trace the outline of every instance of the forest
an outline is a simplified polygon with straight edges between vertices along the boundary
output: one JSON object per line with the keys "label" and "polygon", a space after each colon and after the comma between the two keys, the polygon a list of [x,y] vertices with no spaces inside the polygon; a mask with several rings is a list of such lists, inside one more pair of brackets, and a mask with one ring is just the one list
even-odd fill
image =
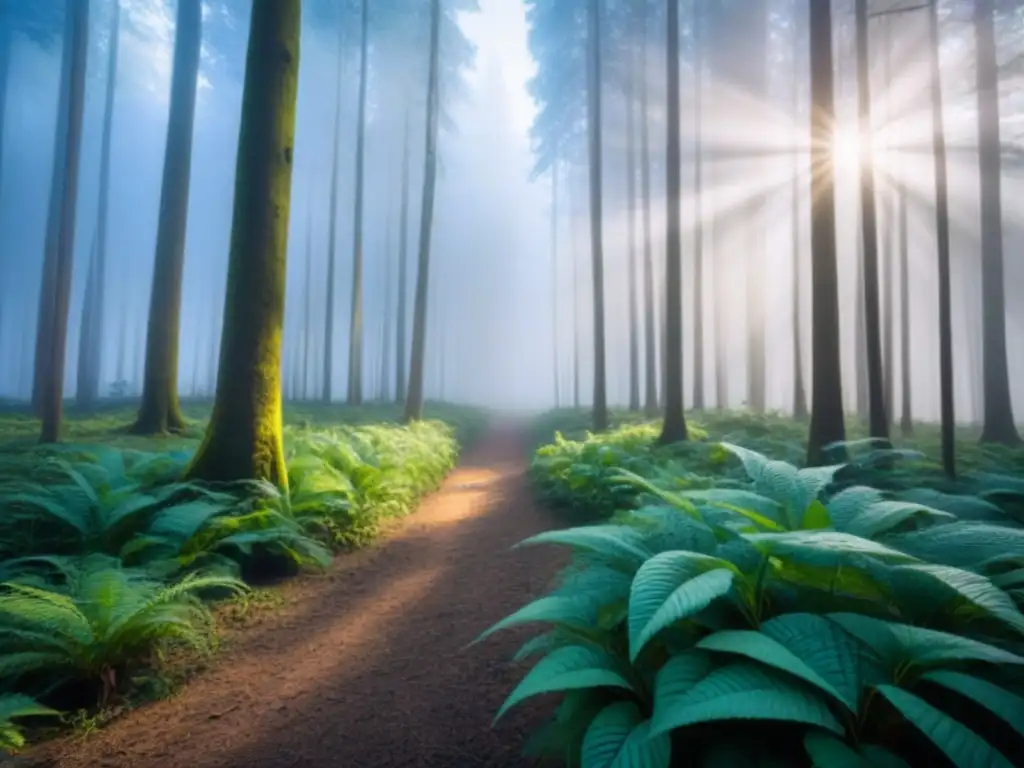
{"label": "forest", "polygon": [[477,766],[858,768],[1024,766],[1024,481],[1022,315],[1024,192],[1024,0],[0,0],[0,766],[131,768]]}

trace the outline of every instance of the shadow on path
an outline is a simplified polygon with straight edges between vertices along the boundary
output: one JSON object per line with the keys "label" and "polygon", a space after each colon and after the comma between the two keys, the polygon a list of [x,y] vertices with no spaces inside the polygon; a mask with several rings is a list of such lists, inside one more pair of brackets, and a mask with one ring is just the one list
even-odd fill
{"label": "shadow on path", "polygon": [[467,650],[466,645],[491,624],[542,592],[564,560],[558,552],[546,547],[508,551],[517,541],[554,525],[548,515],[533,505],[525,476],[528,446],[521,428],[497,427],[467,454],[439,491],[372,549],[339,558],[326,576],[302,580],[285,592],[290,607],[238,636],[214,667],[174,697],[133,712],[85,740],[67,740],[40,748],[37,765],[90,768],[328,768],[447,768],[524,766],[520,751],[525,733],[544,712],[528,705],[509,713],[492,731],[490,724],[495,712],[525,670],[508,660],[530,631],[508,631]]}

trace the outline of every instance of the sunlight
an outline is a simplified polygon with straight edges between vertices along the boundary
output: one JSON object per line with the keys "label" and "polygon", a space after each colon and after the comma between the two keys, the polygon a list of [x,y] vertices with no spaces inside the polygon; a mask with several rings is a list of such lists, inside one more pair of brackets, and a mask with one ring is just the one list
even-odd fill
{"label": "sunlight", "polygon": [[854,172],[859,168],[861,161],[861,150],[858,130],[838,126],[833,138],[832,157],[836,170],[841,173]]}

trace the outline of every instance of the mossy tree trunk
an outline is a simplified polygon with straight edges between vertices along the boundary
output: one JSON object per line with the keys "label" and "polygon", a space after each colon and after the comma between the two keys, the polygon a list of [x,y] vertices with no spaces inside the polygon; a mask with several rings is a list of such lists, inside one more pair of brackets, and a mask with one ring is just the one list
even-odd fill
{"label": "mossy tree trunk", "polygon": [[180,319],[195,109],[201,46],[202,12],[200,0],[178,0],[169,116],[153,277],[150,301],[141,407],[132,431],[138,434],[152,434],[180,430],[185,426],[179,403],[178,382]]}
{"label": "mossy tree trunk", "polygon": [[679,33],[679,0],[669,0],[667,7],[666,74],[667,93],[666,140],[666,215],[665,334],[666,345],[665,360],[665,404],[663,428],[658,442],[671,443],[686,440],[687,434],[683,398],[682,277],[681,246],[681,190]]}
{"label": "mossy tree trunk", "polygon": [[213,412],[203,440],[187,474],[192,478],[210,481],[261,479],[288,488],[282,441],[281,354],[285,298],[286,266],[300,50],[301,0],[276,0],[253,4],[248,47],[236,172],[233,218],[217,389]]}
{"label": "mossy tree trunk", "polygon": [[812,408],[808,440],[807,464],[812,467],[825,463],[824,446],[845,439],[840,352],[836,239],[834,168],[830,152],[835,126],[832,49],[832,4],[808,0],[810,46],[811,122],[811,167],[817,169],[811,179],[812,311]]}
{"label": "mossy tree trunk", "polygon": [[603,229],[602,145],[600,0],[589,0],[587,4],[587,122],[588,130],[590,223],[593,291],[594,356],[593,361],[593,428],[595,432],[605,431],[608,424],[604,296]]}
{"label": "mossy tree trunk", "polygon": [[405,419],[411,421],[422,419],[424,396],[425,355],[426,345],[430,254],[437,167],[437,138],[439,119],[439,40],[441,13],[441,0],[431,0],[429,65],[428,70],[427,100],[422,207],[420,223],[419,255],[414,310],[410,373],[406,398]]}
{"label": "mossy tree trunk", "polygon": [[112,4],[101,148],[99,188],[95,242],[81,324],[76,396],[78,408],[85,410],[92,410],[100,393],[106,306],[105,299],[106,287],[107,227],[109,212],[110,164],[113,110],[117,76],[120,20],[120,1]]}
{"label": "mossy tree trunk", "polygon": [[369,29],[368,24],[368,0],[361,1],[360,81],[359,86],[355,170],[355,190],[353,236],[353,265],[349,348],[347,401],[351,405],[361,405],[363,398],[363,266],[363,221],[366,111],[368,68],[367,58]]}
{"label": "mossy tree trunk", "polygon": [[45,349],[46,359],[46,376],[42,399],[42,425],[40,443],[50,443],[58,441],[62,416],[63,388],[65,370],[68,317],[73,263],[80,156],[88,46],[89,0],[79,0],[68,5],[64,33],[69,44],[64,49],[68,59],[63,65],[60,102],[66,105],[65,121],[58,120],[58,130],[62,127],[66,129],[62,137],[64,162],[59,180],[60,199],[57,230],[55,239],[52,317],[50,323],[49,347]]}

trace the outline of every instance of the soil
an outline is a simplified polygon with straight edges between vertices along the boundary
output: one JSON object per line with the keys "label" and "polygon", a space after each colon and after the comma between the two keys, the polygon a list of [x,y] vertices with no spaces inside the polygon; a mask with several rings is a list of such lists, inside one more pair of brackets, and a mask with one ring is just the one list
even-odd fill
{"label": "soil", "polygon": [[524,766],[533,764],[520,756],[524,736],[550,712],[550,701],[521,704],[491,729],[493,716],[526,669],[509,661],[521,642],[532,634],[530,628],[499,633],[480,644],[467,648],[480,632],[544,591],[564,559],[549,546],[509,551],[520,540],[553,526],[553,520],[533,503],[524,473],[530,447],[521,428],[500,426],[471,448],[443,486],[372,548],[338,558],[327,574],[297,580],[283,587],[286,606],[232,638],[211,668],[172,697],[131,712],[99,731],[46,744],[26,756],[28,765],[70,768],[452,768]]}

